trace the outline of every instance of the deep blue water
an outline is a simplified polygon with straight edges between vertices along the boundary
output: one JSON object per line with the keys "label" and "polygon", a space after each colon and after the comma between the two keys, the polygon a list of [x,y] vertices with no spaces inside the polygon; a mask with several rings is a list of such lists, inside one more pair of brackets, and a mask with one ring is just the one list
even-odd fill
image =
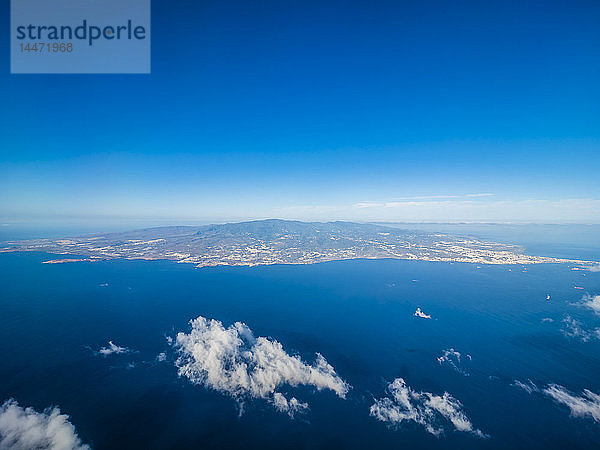
{"label": "deep blue water", "polygon": [[[586,342],[562,335],[563,320],[568,314],[589,329],[600,326],[600,317],[578,304],[585,293],[600,295],[600,273],[572,271],[568,265],[499,266],[401,261],[351,261],[299,266],[197,268],[169,262],[117,261],[47,265],[40,263],[50,257],[40,253],[0,253],[0,400],[14,398],[22,405],[40,409],[57,404],[70,418],[82,440],[96,448],[429,448],[597,448],[600,444],[600,424],[586,418],[571,417],[568,408],[539,393],[530,394],[511,385],[515,379],[532,381],[540,387],[557,382],[578,396],[584,388],[600,394],[600,340],[594,337]],[[297,354],[310,363],[318,351],[353,388],[345,401],[328,391],[300,388],[287,390],[310,404],[310,411],[292,420],[262,400],[247,401],[241,416],[235,400],[178,377],[173,352],[165,337],[188,329],[188,321],[200,315],[230,324],[242,320],[259,336],[269,336],[281,342],[288,353]],[[413,389],[441,395],[446,390],[459,400],[474,426],[491,436],[485,440],[448,428],[443,436],[435,437],[413,422],[405,422],[396,430],[368,415],[373,399],[384,396],[386,384],[401,376]],[[468,377],[435,360],[443,350],[451,347],[473,358],[463,362]],[[109,339],[138,353],[100,357],[90,351],[106,345]],[[433,316],[432,321],[413,317],[416,306]],[[160,351],[168,353],[165,363],[154,360]]]}

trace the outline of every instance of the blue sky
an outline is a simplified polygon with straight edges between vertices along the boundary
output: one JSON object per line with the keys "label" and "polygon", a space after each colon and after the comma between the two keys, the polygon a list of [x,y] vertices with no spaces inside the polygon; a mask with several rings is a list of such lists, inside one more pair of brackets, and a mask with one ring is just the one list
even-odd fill
{"label": "blue sky", "polygon": [[[600,4],[592,1],[565,2],[271,2],[183,1],[155,2],[152,6],[152,75],[10,75],[8,56],[1,62],[0,79],[0,221],[7,222],[87,219],[94,220],[222,221],[269,217],[326,220],[600,222]],[[0,44],[7,56],[10,36],[2,34]],[[5,1],[1,20],[8,29],[8,5]]]}

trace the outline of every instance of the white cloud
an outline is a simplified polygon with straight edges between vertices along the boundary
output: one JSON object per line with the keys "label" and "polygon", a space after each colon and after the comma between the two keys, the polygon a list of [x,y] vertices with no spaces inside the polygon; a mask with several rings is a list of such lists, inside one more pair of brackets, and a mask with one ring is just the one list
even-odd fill
{"label": "white cloud", "polygon": [[566,337],[577,339],[583,342],[587,342],[594,337],[600,339],[600,328],[590,329],[585,328],[582,323],[574,319],[568,314],[563,320],[564,328],[561,329],[561,331]]}
{"label": "white cloud", "polygon": [[0,448],[6,450],[26,450],[30,449],[49,450],[62,450],[89,449],[90,447],[83,444],[77,435],[75,428],[69,421],[67,415],[61,414],[58,408],[48,408],[42,412],[38,412],[31,408],[22,408],[13,400],[7,400],[0,407]]}
{"label": "white cloud", "polygon": [[600,264],[596,264],[598,265],[593,265],[588,267],[587,270],[591,272],[600,272]]}
{"label": "white cloud", "polygon": [[157,355],[156,360],[159,362],[164,362],[166,360],[167,356],[165,352],[162,352]]}
{"label": "white cloud", "polygon": [[397,428],[404,421],[412,421],[423,426],[430,433],[438,436],[444,432],[449,424],[458,431],[473,433],[479,437],[488,437],[483,433],[474,427],[462,409],[462,404],[445,391],[441,397],[428,392],[416,392],[408,386],[402,378],[397,378],[387,386],[390,397],[376,399],[370,410],[370,415]]}
{"label": "white cloud", "polygon": [[295,387],[301,385],[313,386],[318,390],[327,389],[332,390],[341,398],[345,398],[350,386],[339,377],[323,356],[317,353],[315,362],[311,365],[306,364],[297,356],[292,356],[286,353],[278,341],[263,337],[254,337],[252,332],[245,324],[237,322],[227,328],[219,321],[206,319],[201,316],[190,322],[192,330],[188,333],[178,333],[174,344],[180,355],[176,362],[180,376],[185,376],[192,382],[228,394],[241,401],[248,397],[265,399],[270,402],[279,410],[290,414],[307,409],[308,405],[301,403],[294,398],[288,399],[278,390],[284,385]]}
{"label": "white cloud", "polygon": [[514,380],[513,386],[515,386],[523,390],[529,394],[539,391],[538,387],[530,380],[525,381],[527,382],[522,382],[519,380]]}
{"label": "white cloud", "polygon": [[515,379],[513,385],[525,391],[529,394],[540,392],[550,397],[558,403],[565,405],[569,408],[573,417],[579,417],[583,418],[590,416],[596,422],[600,422],[600,395],[597,394],[587,389],[584,389],[582,395],[578,396],[570,392],[561,385],[551,384],[542,389],[538,388],[530,379],[524,382]]}
{"label": "white cloud", "polygon": [[383,207],[384,205],[383,203],[373,202],[358,202],[353,205],[354,208],[372,208]]}
{"label": "white cloud", "polygon": [[541,321],[543,323],[551,323],[555,321],[551,318],[545,317],[547,318],[542,318]]}
{"label": "white cloud", "polygon": [[[452,348],[444,350],[443,351],[442,355],[437,358],[437,360],[441,365],[447,365],[453,368],[457,372],[465,376],[469,376],[469,373],[465,370],[461,368],[461,353]],[[470,355],[465,355],[468,360],[472,359]]]}
{"label": "white cloud", "polygon": [[597,314],[600,315],[600,295],[591,296],[586,294],[582,299],[583,303],[584,306],[592,310]]}
{"label": "white cloud", "polygon": [[426,314],[418,307],[415,312],[413,316],[418,317],[426,319],[431,319],[431,316]]}
{"label": "white cloud", "polygon": [[429,195],[419,196],[405,197],[395,198],[390,201],[405,201],[424,200],[447,199],[451,199],[458,198],[461,196],[457,195],[439,194],[441,195]]}
{"label": "white cloud", "polygon": [[98,353],[104,356],[107,356],[113,354],[118,354],[129,353],[133,352],[129,349],[124,347],[121,347],[115,344],[111,341],[109,341],[107,347],[103,347],[99,349]]}
{"label": "white cloud", "polygon": [[289,219],[312,220],[388,221],[409,222],[539,222],[544,223],[563,222],[566,217],[570,222],[587,223],[600,223],[600,199],[576,198],[555,200],[539,199],[503,200],[495,196],[471,194],[463,196],[435,196],[380,199],[369,201],[359,201],[346,204],[328,205],[303,205],[274,208],[257,215],[263,217],[277,217]]}
{"label": "white cloud", "polygon": [[596,422],[600,422],[600,395],[599,395],[584,388],[583,395],[577,396],[571,393],[562,386],[554,384],[551,384],[542,391],[546,394],[551,397],[557,402],[566,405],[571,411],[571,415],[575,417],[584,417],[589,416]]}
{"label": "white cloud", "polygon": [[276,391],[273,395],[273,404],[278,411],[286,413],[292,418],[296,413],[301,412],[308,410],[308,404],[300,402],[294,397],[292,397],[288,400],[284,395]]}

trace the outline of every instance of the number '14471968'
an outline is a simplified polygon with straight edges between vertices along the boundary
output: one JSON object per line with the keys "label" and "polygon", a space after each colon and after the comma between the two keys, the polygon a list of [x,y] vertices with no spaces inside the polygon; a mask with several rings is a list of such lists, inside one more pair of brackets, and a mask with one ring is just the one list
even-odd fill
{"label": "number '14471968'", "polygon": [[26,44],[20,43],[20,52],[36,52],[65,53],[69,53],[73,51],[73,43],[53,43],[35,42],[33,43],[28,43]]}

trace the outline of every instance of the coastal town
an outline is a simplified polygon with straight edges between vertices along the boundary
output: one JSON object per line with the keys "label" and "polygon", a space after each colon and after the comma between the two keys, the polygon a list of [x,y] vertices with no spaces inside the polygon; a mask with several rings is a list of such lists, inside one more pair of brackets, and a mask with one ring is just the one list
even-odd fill
{"label": "coastal town", "polygon": [[597,266],[597,262],[528,255],[519,246],[496,243],[469,237],[445,234],[416,232],[378,225],[343,222],[302,222],[270,219],[266,220],[194,227],[164,227],[61,239],[42,239],[8,242],[0,245],[0,252],[25,251],[35,251],[64,256],[47,260],[46,263],[60,263],[117,259],[170,260],[182,263],[194,264],[198,267],[217,266],[251,266],[281,264],[311,264],[332,261],[359,259],[389,259],[516,265],[555,263],[568,263],[584,267]]}

